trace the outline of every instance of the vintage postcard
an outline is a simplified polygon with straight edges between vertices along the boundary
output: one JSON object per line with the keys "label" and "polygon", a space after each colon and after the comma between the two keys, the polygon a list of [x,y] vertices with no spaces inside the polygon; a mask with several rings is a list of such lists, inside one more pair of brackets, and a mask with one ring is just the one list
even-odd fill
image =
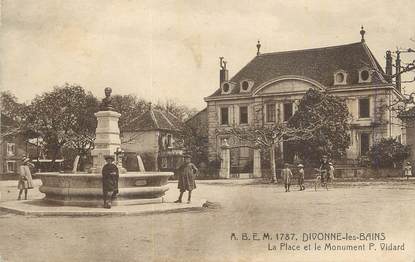
{"label": "vintage postcard", "polygon": [[414,0],[351,1],[311,0],[222,1],[148,0],[1,0],[0,84],[0,262],[32,261],[201,261],[245,262],[292,261],[392,261],[415,262],[415,253],[415,41]]}

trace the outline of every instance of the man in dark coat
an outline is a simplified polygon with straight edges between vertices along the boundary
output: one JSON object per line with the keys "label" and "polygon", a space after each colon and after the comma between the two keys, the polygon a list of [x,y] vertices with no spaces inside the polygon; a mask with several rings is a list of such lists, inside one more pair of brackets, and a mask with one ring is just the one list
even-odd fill
{"label": "man in dark coat", "polygon": [[[119,171],[117,167],[113,162],[115,157],[111,156],[106,156],[105,159],[108,163],[104,165],[102,169],[102,173],[103,179],[102,177],[103,187],[103,192],[104,208],[111,208],[111,201],[115,198],[118,193],[118,187]],[[110,193],[111,197],[108,197]]]}
{"label": "man in dark coat", "polygon": [[323,183],[326,183],[328,179],[330,168],[330,167],[327,155],[323,155],[321,161],[320,167],[321,177]]}
{"label": "man in dark coat", "polygon": [[183,194],[186,191],[188,191],[188,199],[187,203],[191,203],[191,196],[192,190],[196,188],[195,177],[195,176],[198,171],[198,170],[195,165],[191,162],[190,155],[185,155],[184,158],[185,163],[179,167],[177,171],[178,177],[178,189],[180,190],[180,194],[178,200],[175,201],[175,203],[181,203]]}

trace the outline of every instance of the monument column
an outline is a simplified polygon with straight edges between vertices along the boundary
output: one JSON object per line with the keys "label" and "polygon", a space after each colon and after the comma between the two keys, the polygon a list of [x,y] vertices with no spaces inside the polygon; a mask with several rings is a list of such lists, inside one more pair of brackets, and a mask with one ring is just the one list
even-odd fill
{"label": "monument column", "polygon": [[111,104],[111,88],[105,88],[105,93],[106,97],[102,101],[100,109],[95,115],[97,119],[96,137],[94,143],[94,149],[90,152],[93,158],[93,162],[92,173],[101,173],[102,168],[105,164],[105,160],[104,157],[109,155],[115,158],[115,154],[120,147],[121,143],[120,136],[120,132],[118,124],[118,120],[121,115],[120,113],[114,111]]}

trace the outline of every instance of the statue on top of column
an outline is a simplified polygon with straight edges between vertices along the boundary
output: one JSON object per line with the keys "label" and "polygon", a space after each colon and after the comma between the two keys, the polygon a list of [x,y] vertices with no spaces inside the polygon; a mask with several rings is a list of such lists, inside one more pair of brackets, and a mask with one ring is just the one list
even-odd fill
{"label": "statue on top of column", "polygon": [[103,111],[114,111],[114,108],[112,106],[112,100],[111,95],[112,89],[110,87],[106,87],[105,90],[105,98],[103,98],[101,103],[100,106],[100,110]]}

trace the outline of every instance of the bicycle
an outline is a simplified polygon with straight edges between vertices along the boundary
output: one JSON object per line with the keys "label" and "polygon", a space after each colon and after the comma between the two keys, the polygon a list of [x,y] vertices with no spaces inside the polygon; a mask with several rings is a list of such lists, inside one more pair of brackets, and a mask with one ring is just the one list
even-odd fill
{"label": "bicycle", "polygon": [[315,170],[317,171],[316,180],[315,178],[314,185],[315,191],[317,191],[317,187],[323,187],[327,190],[328,190],[328,186],[327,175],[329,175],[325,172],[324,172],[319,169]]}

